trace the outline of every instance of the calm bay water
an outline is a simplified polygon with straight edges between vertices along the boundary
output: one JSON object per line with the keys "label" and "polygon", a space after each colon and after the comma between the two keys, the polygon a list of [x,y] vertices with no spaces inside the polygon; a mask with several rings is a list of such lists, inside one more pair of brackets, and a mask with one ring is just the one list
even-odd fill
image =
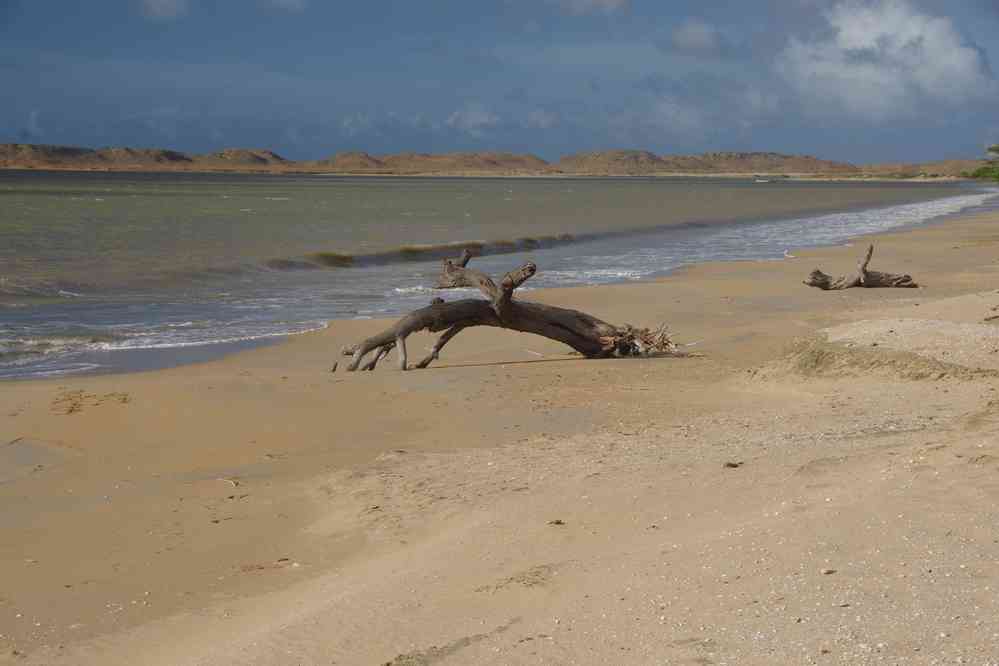
{"label": "calm bay water", "polygon": [[457,255],[461,246],[472,244],[485,254],[475,265],[498,274],[531,257],[541,267],[532,287],[553,287],[647,278],[696,261],[780,257],[785,249],[842,242],[850,236],[918,223],[973,207],[991,205],[998,192],[961,184],[755,182],[724,179],[422,179],[0,172],[0,377],[19,377],[157,366],[210,357],[239,343],[312,330],[335,318],[386,316],[427,303],[441,256]]}

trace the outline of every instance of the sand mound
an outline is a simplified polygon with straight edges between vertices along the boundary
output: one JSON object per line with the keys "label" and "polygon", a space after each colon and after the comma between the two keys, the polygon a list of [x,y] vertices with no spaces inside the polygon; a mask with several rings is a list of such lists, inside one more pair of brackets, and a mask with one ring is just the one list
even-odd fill
{"label": "sand mound", "polygon": [[758,370],[754,375],[763,379],[775,379],[783,375],[837,377],[872,375],[915,381],[949,379],[972,380],[999,376],[999,329],[982,324],[963,324],[934,320],[865,320],[824,330],[824,337],[811,337],[797,341],[781,359]]}
{"label": "sand mound", "polygon": [[878,348],[915,354],[926,358],[975,370],[984,369],[999,371],[999,327],[991,324],[977,323],[965,323],[936,319],[895,318],[891,319],[865,320],[830,328],[825,330],[828,341],[856,347]]}

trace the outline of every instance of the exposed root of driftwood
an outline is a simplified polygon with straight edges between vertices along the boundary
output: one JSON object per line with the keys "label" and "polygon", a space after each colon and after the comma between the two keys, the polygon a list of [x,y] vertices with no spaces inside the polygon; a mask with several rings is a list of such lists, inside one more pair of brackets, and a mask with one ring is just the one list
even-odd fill
{"label": "exposed root of driftwood", "polygon": [[[343,349],[343,353],[352,357],[347,370],[372,370],[392,349],[397,350],[399,369],[425,368],[438,358],[445,345],[464,329],[476,326],[490,326],[535,334],[564,343],[585,357],[679,355],[664,326],[654,329],[612,325],[580,311],[529,302],[513,300],[514,291],[536,273],[536,265],[528,262],[519,269],[506,274],[498,285],[486,274],[466,267],[471,255],[467,250],[459,260],[445,260],[440,284],[447,284],[448,288],[476,286],[487,300],[465,299],[449,302],[436,297],[429,306],[414,311],[400,319],[392,327],[354,346]],[[424,331],[443,332],[434,344],[428,355],[413,365],[408,365],[406,340],[413,332]]]}
{"label": "exposed root of driftwood", "polygon": [[466,248],[462,252],[461,256],[456,259],[449,259],[445,258],[442,263],[442,271],[435,286],[438,289],[445,289],[469,287],[477,286],[467,281],[463,271],[456,269],[464,269],[470,260],[474,255],[471,250]]}
{"label": "exposed root of driftwood", "polygon": [[871,260],[875,245],[871,244],[865,256],[858,264],[857,273],[852,276],[843,276],[834,278],[818,269],[814,269],[804,284],[824,290],[841,290],[855,287],[874,288],[914,288],[919,286],[908,274],[895,274],[869,270],[867,267]]}

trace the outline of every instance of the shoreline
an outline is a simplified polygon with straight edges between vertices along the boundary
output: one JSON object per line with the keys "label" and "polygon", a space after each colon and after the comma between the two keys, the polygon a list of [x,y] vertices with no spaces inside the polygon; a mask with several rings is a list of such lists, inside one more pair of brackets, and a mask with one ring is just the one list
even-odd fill
{"label": "shoreline", "polygon": [[[986,188],[957,188],[946,197],[907,203],[886,203],[872,207],[867,203],[840,208],[825,208],[775,215],[764,214],[735,220],[709,221],[701,220],[667,223],[657,227],[585,233],[570,239],[562,235],[532,239],[516,239],[510,242],[452,242],[437,246],[406,246],[406,251],[411,252],[418,248],[427,255],[418,261],[425,264],[456,254],[457,248],[478,244],[485,248],[482,257],[528,252],[533,248],[519,246],[528,242],[551,242],[553,247],[570,243],[598,242],[620,238],[639,237],[691,229],[710,228],[748,228],[761,223],[777,223],[857,212],[889,210],[899,206],[927,204],[965,195],[988,193]],[[244,349],[258,348],[281,343],[288,337],[293,337],[302,333],[275,334],[256,338],[176,347],[97,350],[85,352],[74,358],[74,364],[93,365],[93,369],[66,372],[52,371],[48,378],[54,379],[138,372],[176,367],[225,357]],[[598,284],[633,284],[659,280],[688,265],[683,264],[656,271],[637,279],[622,279]],[[954,212],[894,227],[898,229],[916,228],[928,224],[939,224],[968,212]],[[382,263],[368,263],[365,259],[383,259],[391,253],[382,252],[360,257],[336,255],[357,261],[359,268]],[[396,304],[399,311],[378,317],[382,319],[401,316],[410,309],[407,305]],[[4,377],[0,382],[40,379],[45,375]],[[542,288],[549,289],[579,288],[573,285]],[[802,247],[797,243],[790,243],[784,250]],[[335,318],[327,321],[326,327],[343,320]],[[769,256],[760,254],[755,260],[772,260]],[[834,246],[839,239],[826,242]],[[550,245],[541,245],[539,249],[547,249]],[[824,243],[816,247],[828,246]]]}
{"label": "shoreline", "polygon": [[[851,513],[850,488],[863,498],[892,453],[950,437],[939,428],[979,409],[987,394],[980,384],[907,382],[884,391],[883,376],[759,380],[785,359],[787,344],[833,325],[895,315],[979,321],[999,305],[999,297],[982,294],[983,275],[994,274],[997,214],[993,212],[876,235],[875,269],[911,273],[925,289],[820,291],[799,284],[815,265],[834,273],[851,271],[860,246],[802,250],[794,260],[699,263],[656,281],[531,292],[534,299],[591,312],[610,321],[669,325],[677,340],[705,357],[590,361],[572,358],[556,343],[503,331],[471,331],[448,347],[439,364],[419,372],[327,373],[340,347],[377,330],[379,320],[334,320],[329,329],[196,365],[142,373],[0,383],[0,424],[18,450],[12,477],[1,482],[4,583],[0,645],[36,663],[203,663],[287,663],[289,650],[303,664],[331,655],[376,663],[460,641],[451,664],[487,658],[480,650],[503,649],[499,663],[525,663],[512,649],[526,635],[539,657],[612,658],[618,642],[601,640],[608,630],[671,656],[706,654],[697,630],[674,624],[730,617],[707,602],[723,583],[698,577],[697,560],[724,567],[733,590],[753,582],[768,605],[767,579],[798,561],[753,568],[753,545],[784,523],[770,522],[704,560],[698,535],[745,530],[800,496],[802,529]],[[647,619],[665,638],[627,623],[618,596],[645,607],[630,591],[654,586],[653,555],[678,544],[671,581]],[[817,547],[821,557],[799,552],[809,576],[828,567],[850,576],[854,552]],[[822,639],[841,656],[869,638],[834,635],[801,638],[817,656]],[[822,601],[833,610],[846,593],[855,613],[885,615],[874,599],[847,590]],[[756,645],[713,632],[714,651],[733,655]],[[859,400],[835,419],[823,406],[846,390]],[[943,386],[951,392],[927,423],[918,412]],[[865,442],[865,426],[883,438],[906,438],[884,450]],[[602,573],[613,560],[629,570],[619,585]],[[750,652],[740,663],[792,663],[782,651],[772,662]],[[808,432],[822,427],[843,434],[813,443]],[[647,663],[644,649],[623,656],[627,663]],[[819,466],[816,460],[847,456],[849,464]],[[801,442],[803,448],[785,451],[771,441]],[[784,478],[806,480],[787,495]],[[890,644],[911,648],[915,639],[907,635]],[[733,460],[747,470],[730,471],[722,465]],[[817,470],[801,478],[795,465]]]}

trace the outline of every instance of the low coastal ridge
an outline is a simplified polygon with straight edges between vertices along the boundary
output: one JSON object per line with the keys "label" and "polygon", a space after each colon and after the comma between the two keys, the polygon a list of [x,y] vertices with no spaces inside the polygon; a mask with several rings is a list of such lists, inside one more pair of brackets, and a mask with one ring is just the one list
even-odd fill
{"label": "low coastal ridge", "polygon": [[644,176],[666,175],[713,176],[742,176],[749,175],[851,178],[962,178],[986,164],[984,160],[947,160],[923,163],[894,163],[861,166],[804,155],[791,155],[773,152],[709,152],[697,155],[660,155],[644,150],[613,150],[578,153],[561,157],[557,162],[549,162],[535,155],[504,152],[458,152],[438,154],[407,152],[377,156],[358,151],[337,153],[326,159],[297,161],[287,159],[270,150],[233,148],[207,154],[192,154],[168,149],[116,147],[98,149],[52,145],[8,143],[0,145],[0,168],[81,171],[231,172],[238,173],[300,173],[362,175],[484,175],[507,176],[583,175]]}

